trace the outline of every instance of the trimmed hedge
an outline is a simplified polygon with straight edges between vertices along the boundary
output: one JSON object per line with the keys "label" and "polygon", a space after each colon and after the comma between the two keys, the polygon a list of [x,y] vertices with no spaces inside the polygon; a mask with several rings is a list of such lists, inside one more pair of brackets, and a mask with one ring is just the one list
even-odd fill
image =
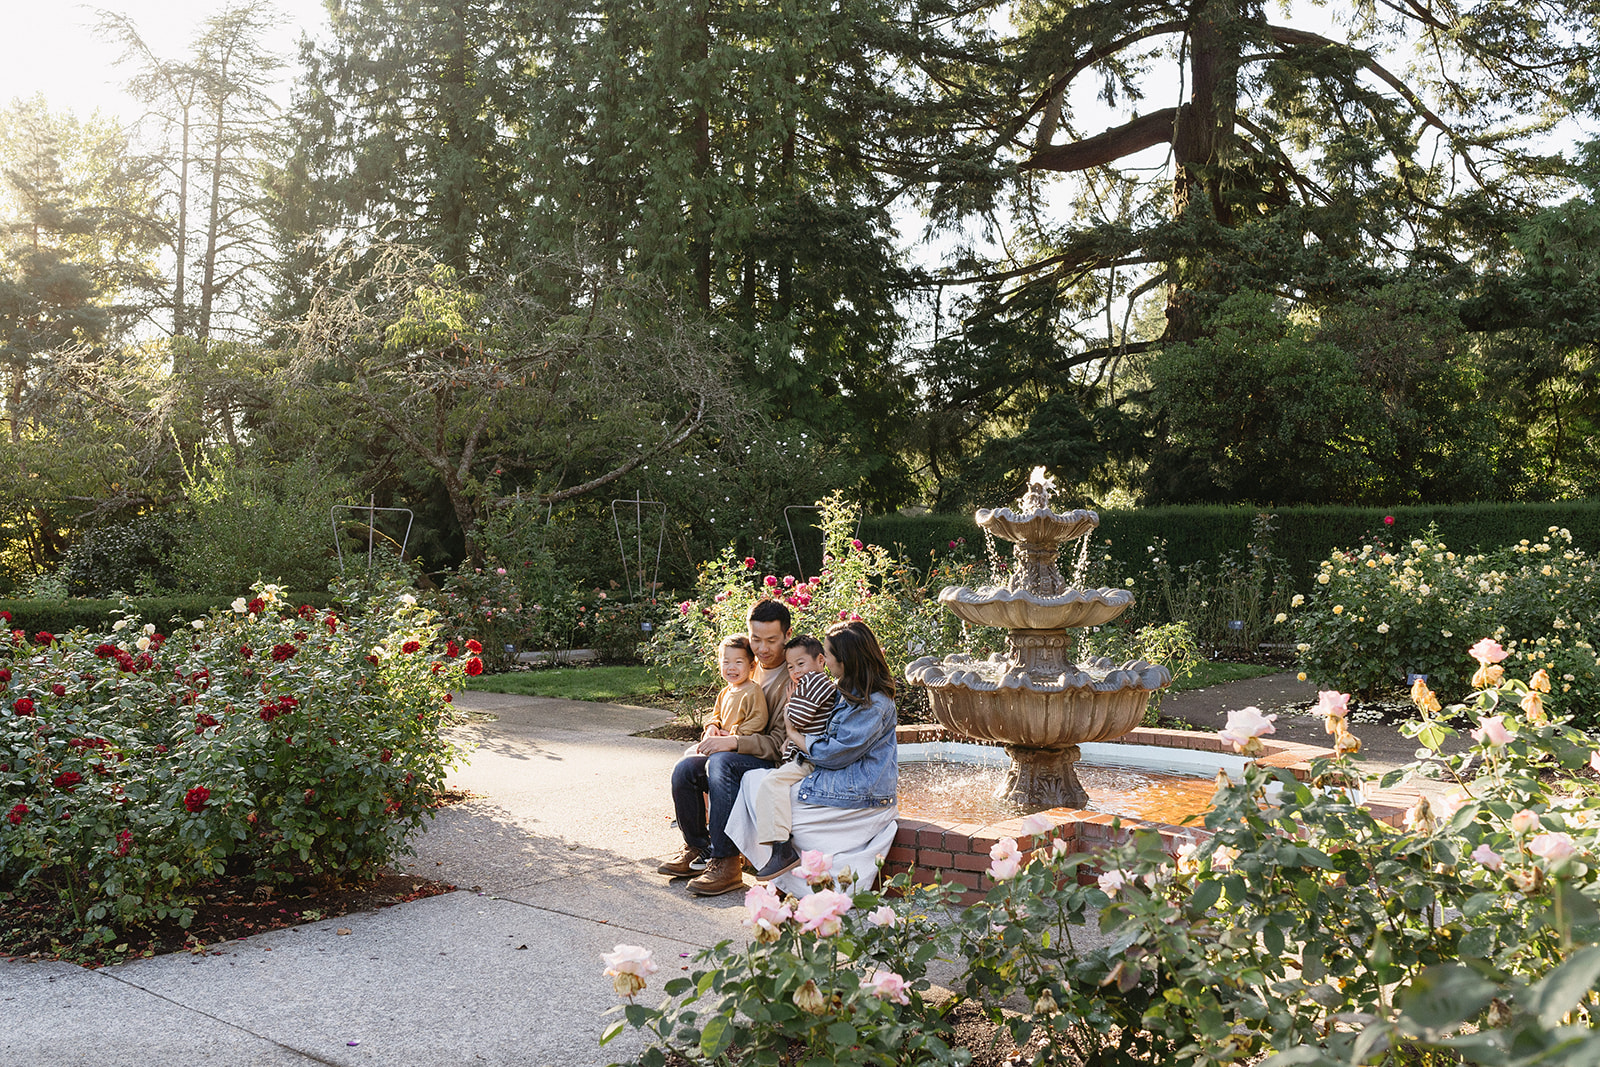
{"label": "trimmed hedge", "polygon": [[[109,631],[120,601],[112,599],[71,598],[64,600],[38,600],[30,599],[0,600],[0,609],[12,614],[10,628],[23,630],[30,635],[39,631],[63,634],[80,627],[96,632]],[[234,596],[216,595],[186,595],[165,597],[131,598],[128,602],[134,611],[148,621],[161,623],[175,618],[185,623],[231,604]],[[335,601],[326,593],[300,596],[296,601],[322,608],[332,605]]]}
{"label": "trimmed hedge", "polygon": [[[1553,526],[1570,530],[1574,545],[1592,554],[1600,553],[1600,500],[1574,502],[1403,506],[1384,509],[1324,506],[1265,508],[1233,506],[1174,506],[1102,512],[1096,543],[1109,545],[1114,561],[1130,574],[1144,569],[1148,544],[1165,537],[1167,557],[1174,567],[1201,561],[1211,564],[1228,551],[1242,551],[1249,545],[1253,518],[1264,510],[1276,516],[1272,553],[1284,559],[1298,586],[1309,583],[1321,562],[1334,548],[1348,548],[1373,537],[1392,542],[1420,536],[1430,523],[1437,523],[1440,538],[1458,553],[1484,551],[1539,539]],[[982,533],[970,515],[872,516],[861,524],[861,539],[887,546],[902,545],[904,558],[919,562],[932,550],[946,552],[950,541],[963,538],[981,554]],[[1385,525],[1385,516],[1394,516],[1394,525]]]}

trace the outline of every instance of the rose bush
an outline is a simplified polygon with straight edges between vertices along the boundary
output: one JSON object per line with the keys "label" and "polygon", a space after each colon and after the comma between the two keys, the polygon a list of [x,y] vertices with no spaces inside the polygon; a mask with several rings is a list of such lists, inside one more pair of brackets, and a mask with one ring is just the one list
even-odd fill
{"label": "rose bush", "polygon": [[1569,531],[1553,527],[1539,543],[1525,541],[1490,553],[1457,555],[1432,531],[1397,546],[1372,541],[1324,560],[1309,596],[1297,599],[1295,624],[1301,667],[1312,681],[1367,695],[1408,684],[1408,675],[1427,674],[1429,686],[1453,700],[1468,692],[1471,672],[1459,655],[1463,634],[1486,635],[1504,644],[1514,670],[1546,669],[1552,680],[1551,711],[1573,714],[1580,727],[1600,726],[1600,655],[1593,644],[1595,620],[1600,618],[1600,562],[1572,545]]}
{"label": "rose bush", "polygon": [[[1048,814],[1025,821],[1029,841],[1001,841],[991,850],[993,888],[979,905],[954,912],[948,889],[895,883],[900,899],[857,893],[848,909],[783,900],[760,888],[747,897],[754,944],[715,946],[690,978],[669,982],[660,1009],[629,1005],[625,1022],[647,1029],[656,1043],[641,1061],[658,1066],[668,1050],[690,1063],[710,1063],[735,1044],[756,1062],[806,1062],[823,1034],[839,1062],[964,1063],[965,1052],[948,1047],[945,1016],[925,998],[925,967],[935,957],[961,962],[954,988],[1042,1063],[1234,1064],[1279,1054],[1273,1064],[1419,1062],[1418,1049],[1472,1050],[1482,1064],[1592,1062],[1597,1021],[1600,921],[1600,796],[1574,775],[1585,763],[1600,764],[1592,741],[1541,705],[1547,679],[1489,672],[1465,702],[1447,708],[1423,685],[1414,692],[1420,715],[1411,728],[1432,766],[1454,779],[1455,791],[1436,801],[1420,800],[1396,828],[1355,802],[1368,781],[1353,758],[1353,737],[1302,782],[1281,770],[1252,765],[1237,782],[1222,774],[1204,827],[1170,855],[1158,834],[1143,833],[1104,853],[1076,853],[1051,834]],[[908,1000],[865,1000],[880,969],[906,980]],[[1269,732],[1271,721],[1257,712],[1239,717],[1230,727],[1239,748]],[[1461,718],[1478,725],[1472,750],[1448,756],[1442,748]],[[1330,728],[1345,736],[1345,695],[1329,692],[1321,703]],[[924,1046],[898,1055],[882,1051],[890,1035]],[[837,932],[806,920],[824,910],[838,919]],[[1512,1041],[1526,1042],[1529,1059],[1513,1057]],[[1390,786],[1418,764],[1384,777]],[[1476,646],[1480,668],[1493,650]]]}
{"label": "rose bush", "polygon": [[455,752],[440,732],[450,689],[477,658],[431,655],[440,624],[398,581],[334,587],[345,611],[296,607],[278,587],[265,584],[227,609],[165,630],[132,614],[122,617],[108,634],[74,630],[47,643],[13,633],[0,686],[0,806],[19,816],[0,826],[0,880],[15,886],[40,881],[56,886],[97,937],[111,937],[111,927],[171,917],[186,925],[195,886],[229,869],[272,881],[307,875],[333,879],[395,860],[429,810]]}

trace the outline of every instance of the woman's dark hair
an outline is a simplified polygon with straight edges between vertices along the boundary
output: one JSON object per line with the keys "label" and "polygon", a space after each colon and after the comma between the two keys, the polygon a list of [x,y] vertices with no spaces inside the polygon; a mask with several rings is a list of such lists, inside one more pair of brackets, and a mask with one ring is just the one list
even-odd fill
{"label": "woman's dark hair", "polygon": [[758,601],[750,607],[747,617],[747,623],[764,622],[780,622],[782,632],[787,635],[791,631],[792,617],[787,606],[777,600],[767,598]]}
{"label": "woman's dark hair", "polygon": [[895,697],[896,688],[884,655],[874,633],[863,621],[838,622],[828,629],[825,638],[828,649],[841,668],[841,676],[837,681],[839,690],[852,701],[863,704],[877,691]]}

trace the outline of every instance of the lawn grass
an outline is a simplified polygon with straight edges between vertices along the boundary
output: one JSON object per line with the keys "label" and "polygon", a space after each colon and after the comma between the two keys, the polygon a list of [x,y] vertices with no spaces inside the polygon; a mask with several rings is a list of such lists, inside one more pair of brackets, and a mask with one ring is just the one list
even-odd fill
{"label": "lawn grass", "polygon": [[1280,673],[1286,669],[1282,665],[1239,663],[1220,661],[1203,661],[1196,665],[1192,674],[1180,680],[1175,680],[1168,692],[1180,692],[1201,689],[1214,685]]}
{"label": "lawn grass", "polygon": [[[635,703],[648,696],[652,705],[661,703],[662,689],[646,668],[638,665],[616,666],[578,666],[482,675],[468,680],[468,690],[591,701]],[[1170,691],[1181,692],[1281,672],[1282,666],[1205,661],[1197,665],[1192,675],[1174,683]],[[707,675],[704,684],[711,685],[716,681]]]}
{"label": "lawn grass", "polygon": [[468,680],[468,690],[602,702],[627,702],[627,698],[649,695],[659,697],[663,691],[644,665],[615,665],[611,666],[577,666],[481,675]]}

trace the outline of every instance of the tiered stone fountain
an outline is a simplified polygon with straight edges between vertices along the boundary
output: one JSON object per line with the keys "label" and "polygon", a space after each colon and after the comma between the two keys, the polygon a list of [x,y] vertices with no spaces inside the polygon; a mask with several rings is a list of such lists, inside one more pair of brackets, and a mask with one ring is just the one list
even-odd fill
{"label": "tiered stone fountain", "polygon": [[1003,744],[1013,763],[997,795],[1029,811],[1058,807],[1085,808],[1089,799],[1074,770],[1082,743],[1108,741],[1125,735],[1141,723],[1151,694],[1172,681],[1167,669],[1139,659],[1119,665],[1098,656],[1077,664],[1069,657],[1074,641],[1069,631],[1109,623],[1134,603],[1126,589],[1070,589],[1058,565],[1062,544],[1088,536],[1098,526],[1099,516],[1089,509],[1058,513],[1050,509],[1051,481],[1042,467],[1035,469],[1018,508],[980,509],[975,518],[981,528],[1014,544],[1015,561],[1006,586],[947,587],[940,594],[941,605],[968,623],[1009,628],[1008,651],[979,661],[965,654],[915,660],[905,670],[909,682],[928,686],[933,713],[952,734]]}

